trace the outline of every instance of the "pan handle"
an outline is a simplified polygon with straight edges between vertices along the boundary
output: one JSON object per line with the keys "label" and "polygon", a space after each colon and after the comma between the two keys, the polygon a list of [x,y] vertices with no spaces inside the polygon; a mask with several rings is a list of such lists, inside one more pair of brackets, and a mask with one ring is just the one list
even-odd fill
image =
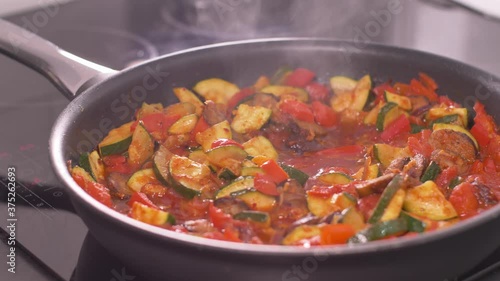
{"label": "pan handle", "polygon": [[67,98],[71,100],[84,89],[89,87],[97,82],[101,79],[117,72],[117,71],[86,60],[63,50],[52,43],[27,30],[2,19],[0,19],[0,52],[14,59],[39,72],[52,82]]}

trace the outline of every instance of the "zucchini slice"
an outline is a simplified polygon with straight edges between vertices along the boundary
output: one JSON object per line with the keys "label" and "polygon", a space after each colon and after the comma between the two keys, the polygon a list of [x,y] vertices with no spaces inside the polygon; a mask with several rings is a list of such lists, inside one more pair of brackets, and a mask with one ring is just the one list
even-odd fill
{"label": "zucchini slice", "polygon": [[129,122],[117,128],[111,130],[108,134],[98,145],[99,154],[103,157],[109,155],[120,154],[127,151],[132,140],[132,136],[131,127],[134,122]]}
{"label": "zucchini slice", "polygon": [[264,174],[264,171],[259,167],[243,167],[241,171],[241,176],[255,176],[257,174]]}
{"label": "zucchini slice", "polygon": [[292,230],[289,234],[286,235],[282,242],[283,245],[297,245],[300,241],[304,239],[308,239],[321,235],[321,230],[319,226],[313,225],[300,225]]}
{"label": "zucchini slice", "polygon": [[388,167],[393,160],[399,157],[405,156],[407,154],[407,150],[404,148],[397,147],[385,144],[374,144],[373,147],[373,155],[376,160],[380,163],[381,163],[384,169]]}
{"label": "zucchini slice", "polygon": [[231,170],[227,168],[222,168],[224,169],[219,169],[221,170],[217,173],[217,177],[220,179],[228,181],[231,181],[237,178],[238,176],[234,174]]}
{"label": "zucchini slice", "polygon": [[349,243],[355,244],[378,240],[385,238],[389,236],[403,234],[408,231],[408,225],[407,220],[400,218],[394,220],[379,222],[366,229],[359,232],[356,235],[349,239]]}
{"label": "zucchini slice", "polygon": [[179,100],[180,102],[185,103],[189,103],[195,106],[195,113],[197,116],[201,116],[202,112],[203,114],[204,105],[201,101],[193,92],[186,88],[182,87],[177,87],[172,89],[175,95]]}
{"label": "zucchini slice", "polygon": [[132,190],[135,191],[140,192],[142,187],[146,184],[156,182],[157,179],[154,172],[152,168],[147,168],[149,169],[143,169],[136,172],[129,178],[127,182],[127,186]]}
{"label": "zucchini slice", "polygon": [[268,213],[259,211],[243,211],[239,213],[238,213],[233,216],[234,219],[241,220],[250,220],[255,222],[262,223],[268,225],[270,224],[270,217]]}
{"label": "zucchini slice", "polygon": [[129,163],[135,166],[139,166],[147,160],[150,159],[154,152],[154,141],[153,139],[144,126],[142,122],[139,122],[132,136],[132,141],[128,149],[128,159]]}
{"label": "zucchini slice", "polygon": [[298,101],[306,102],[309,100],[309,96],[307,92],[304,89],[296,87],[286,86],[275,85],[271,85],[265,87],[260,90],[262,93],[266,93],[271,94],[277,97],[281,97],[286,95],[290,95],[296,97]]}
{"label": "zucchini slice", "polygon": [[244,191],[240,194],[235,196],[245,202],[247,206],[249,206],[252,210],[263,211],[270,211],[274,207],[276,203],[276,199],[273,197],[262,193],[257,191]]}
{"label": "zucchini slice", "polygon": [[335,211],[337,211],[333,205],[331,203],[331,198],[329,197],[324,197],[320,196],[312,195],[308,193],[307,196],[307,203],[309,211],[314,215],[318,217],[323,217]]}
{"label": "zucchini slice", "polygon": [[348,92],[348,93],[335,94],[330,100],[330,105],[335,112],[341,112],[349,108],[350,108],[353,103],[354,96],[352,92]]}
{"label": "zucchini slice", "polygon": [[430,126],[431,128],[434,124],[441,123],[447,124],[462,125],[459,115],[455,114],[451,115],[447,115],[436,119],[430,122]]}
{"label": "zucchini slice", "polygon": [[363,214],[354,207],[350,207],[342,211],[341,217],[338,222],[339,223],[351,225],[355,230],[355,231],[359,231],[365,228],[366,225],[365,222]]}
{"label": "zucchini slice", "polygon": [[370,92],[371,86],[371,79],[369,75],[365,75],[358,81],[353,93],[354,97],[353,98],[353,102],[351,108],[352,109],[356,111],[363,111],[363,110],[369,99]]}
{"label": "zucchini slice", "polygon": [[[369,223],[373,224],[378,222],[384,217],[385,213],[398,191],[403,185],[403,177],[399,174],[394,176],[394,177],[384,190],[371,216],[368,221]],[[397,207],[395,201],[393,208]],[[387,217],[391,217],[392,215],[388,213]],[[396,216],[397,217],[399,216],[399,212]]]}
{"label": "zucchini slice", "polygon": [[267,158],[277,160],[278,156],[278,154],[273,145],[266,137],[262,136],[258,136],[253,138],[242,144],[244,148],[245,151],[251,156],[255,157],[261,155],[267,157]]}
{"label": "zucchini slice", "polygon": [[[363,167],[358,170],[352,177],[353,178],[357,180],[367,180],[374,179],[382,175],[380,168],[378,164],[373,164],[369,166],[368,167],[368,172],[367,170],[365,175],[365,168]],[[363,177],[364,174],[364,179]]]}
{"label": "zucchini slice", "polygon": [[79,161],[79,165],[87,171],[97,182],[101,182],[105,181],[105,168],[103,164],[97,151],[95,149],[91,154],[85,153],[81,155]]}
{"label": "zucchini slice", "polygon": [[162,146],[160,146],[160,147],[153,157],[153,170],[156,177],[163,185],[168,186],[169,186],[169,162],[173,155],[166,147]]}
{"label": "zucchini slice", "polygon": [[343,76],[335,76],[330,78],[330,85],[335,95],[341,95],[346,93],[350,93],[354,91],[358,83],[357,81],[347,77]]}
{"label": "zucchini slice", "polygon": [[402,109],[409,111],[412,109],[412,105],[411,100],[407,97],[403,96],[393,93],[390,92],[385,90],[384,97],[388,104],[389,103],[394,103],[396,104]]}
{"label": "zucchini slice", "polygon": [[237,133],[244,134],[258,130],[265,124],[267,123],[271,115],[272,110],[268,108],[259,106],[251,106],[244,104],[242,104],[237,107],[236,114],[231,124],[231,128]]}
{"label": "zucchini slice", "polygon": [[271,84],[277,85],[282,84],[287,75],[291,73],[294,70],[288,66],[284,66],[282,67],[281,67],[275,72],[271,78]]}
{"label": "zucchini slice", "polygon": [[404,211],[401,211],[400,215],[400,219],[401,218],[407,221],[408,227],[408,231],[413,232],[421,233],[425,231],[426,227],[426,223],[421,220],[416,218],[410,214]]}
{"label": "zucchini slice", "polygon": [[248,154],[244,150],[238,146],[234,145],[227,145],[212,149],[206,152],[209,161],[216,166],[222,168],[227,168],[235,174],[239,175],[241,173],[242,163],[246,158]]}
{"label": "zucchini slice", "polygon": [[420,180],[421,182],[432,181],[436,179],[439,173],[441,173],[441,169],[438,164],[434,161],[431,161],[428,167],[427,167]]}
{"label": "zucchini slice", "polygon": [[195,114],[196,110],[196,108],[193,104],[185,102],[180,102],[182,103],[177,103],[169,105],[169,106],[164,109],[164,114],[168,116],[177,116],[181,117],[192,114]]}
{"label": "zucchini slice", "polygon": [[406,193],[405,190],[400,188],[401,189],[397,190],[393,197],[385,209],[380,221],[387,221],[395,219],[399,217],[402,210],[403,204],[405,197]]}
{"label": "zucchini slice", "polygon": [[95,180],[86,170],[79,166],[75,166],[71,169],[71,173],[73,177],[75,176],[79,176],[83,178],[85,182],[95,182]]}
{"label": "zucchini slice", "polygon": [[247,192],[253,190],[254,186],[254,178],[252,177],[240,177],[231,183],[227,185],[218,191],[215,196],[215,200],[220,198],[233,196]]}
{"label": "zucchini slice", "polygon": [[211,169],[206,165],[201,164],[190,159],[189,158],[176,155],[173,155],[169,162],[169,172],[171,185],[177,192],[187,198],[192,198],[200,194],[204,188],[211,186],[213,184],[211,178]]}
{"label": "zucchini slice", "polygon": [[336,210],[334,211],[339,211],[352,207],[356,206],[357,202],[356,198],[353,197],[353,196],[346,192],[342,192],[340,193],[334,194],[331,198],[330,203],[334,206]]}
{"label": "zucchini slice", "polygon": [[426,181],[426,182],[418,186],[408,189],[405,198],[403,208],[407,211],[416,215],[433,220],[446,220],[457,217],[457,213],[452,205],[445,197],[433,181]]}
{"label": "zucchini slice", "polygon": [[215,140],[222,139],[232,139],[232,133],[231,128],[228,121],[225,120],[221,122],[214,125],[202,132],[196,134],[195,138],[197,142],[202,146],[204,151],[207,151],[211,149],[212,144]]}
{"label": "zucchini slice", "polygon": [[[467,128],[468,124],[468,110],[465,108],[445,108],[438,107],[434,108],[430,108],[426,116],[427,120],[432,121],[446,116],[457,115],[459,118],[461,122],[460,123],[463,127]],[[443,123],[452,123],[450,122],[440,122]],[[436,123],[438,122],[433,122]]]}
{"label": "zucchini slice", "polygon": [[202,80],[195,85],[193,89],[196,92],[207,100],[211,100],[217,103],[226,104],[232,96],[240,91],[239,87],[234,84],[222,79],[218,78],[212,78],[210,79]]}
{"label": "zucchini slice", "polygon": [[392,122],[397,119],[400,115],[404,114],[408,114],[407,113],[400,109],[398,105],[395,103],[390,102],[390,103],[385,104],[381,109],[377,117],[376,126],[376,127],[378,131],[382,131]]}
{"label": "zucchini slice", "polygon": [[170,213],[157,209],[148,206],[138,202],[134,202],[130,211],[129,216],[134,219],[153,225],[162,225],[168,223],[174,226],[175,222],[175,219]]}
{"label": "zucchini slice", "polygon": [[198,120],[198,116],[195,114],[190,114],[182,117],[173,124],[172,124],[168,130],[168,133],[176,135],[181,134],[187,134],[191,132],[194,128],[196,125]]}
{"label": "zucchini slice", "polygon": [[143,118],[148,115],[156,113],[162,113],[163,111],[163,105],[160,103],[150,104],[143,102],[140,109],[138,110],[136,115],[136,119],[139,120]]}
{"label": "zucchini slice", "polygon": [[433,125],[433,131],[446,130],[451,130],[460,133],[465,134],[473,143],[476,149],[476,151],[480,149],[476,140],[470,132],[462,127],[457,125],[447,124],[438,123]]}
{"label": "zucchini slice", "polygon": [[351,176],[341,172],[330,172],[322,174],[317,179],[326,184],[345,184],[350,183],[353,179]]}
{"label": "zucchini slice", "polygon": [[378,116],[383,106],[384,108],[385,103],[381,102],[374,107],[374,108],[370,110],[363,120],[363,123],[366,125],[376,125]]}
{"label": "zucchini slice", "polygon": [[307,174],[300,170],[291,166],[283,164],[280,164],[281,168],[288,174],[289,178],[297,180],[303,187],[305,184],[309,178],[309,177]]}

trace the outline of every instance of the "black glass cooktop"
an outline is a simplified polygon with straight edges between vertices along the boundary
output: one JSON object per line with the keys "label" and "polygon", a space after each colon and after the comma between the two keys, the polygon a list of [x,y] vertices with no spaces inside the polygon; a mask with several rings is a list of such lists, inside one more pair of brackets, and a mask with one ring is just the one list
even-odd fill
{"label": "black glass cooktop", "polygon": [[[500,44],[500,23],[444,1],[396,1],[392,0],[344,1],[317,0],[313,1],[287,0],[219,0],[215,1],[185,0],[172,1],[164,0],[135,1],[113,0],[102,1],[96,0],[77,1],[61,4],[57,1],[33,1],[33,9],[15,14],[4,15],[8,20],[32,30],[67,50],[88,59],[115,69],[121,69],[139,62],[180,49],[223,41],[261,37],[292,36],[324,37],[382,43],[424,50],[460,60],[500,76],[497,51]],[[66,192],[51,170],[48,154],[48,141],[50,129],[55,119],[68,102],[55,88],[36,73],[0,54],[0,179],[0,212],[1,220],[0,235],[4,241],[8,241],[7,216],[7,172],[9,167],[15,167],[18,186],[16,203],[17,231],[16,274],[8,273],[4,260],[0,272],[0,280],[144,280],[119,262],[96,242],[78,216],[74,214]],[[482,270],[500,261],[500,250],[472,271],[457,280],[500,280],[500,270]],[[9,250],[6,244],[0,243],[1,259],[8,259]],[[388,5],[397,5],[397,13],[387,15]]]}

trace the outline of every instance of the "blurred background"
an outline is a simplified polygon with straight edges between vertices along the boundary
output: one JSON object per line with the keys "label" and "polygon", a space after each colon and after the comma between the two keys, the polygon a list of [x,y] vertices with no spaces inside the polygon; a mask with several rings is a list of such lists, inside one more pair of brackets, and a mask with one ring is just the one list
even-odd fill
{"label": "blurred background", "polygon": [[[74,0],[0,0],[0,16],[34,32],[68,51],[95,62],[117,70],[171,52],[197,46],[225,41],[269,37],[321,37],[349,40],[359,43],[378,43],[416,49],[456,59],[500,76],[500,57],[497,52],[500,41],[500,0],[494,0],[281,0]],[[90,236],[80,219],[73,214],[66,192],[53,173],[48,160],[48,141],[51,125],[68,102],[49,82],[35,72],[0,54],[0,126],[3,132],[0,141],[0,178],[4,184],[7,167],[16,166],[19,185],[17,214],[22,222],[18,225],[17,234],[19,245],[17,275],[8,275],[2,266],[0,273],[0,280],[122,280],[115,276],[122,270],[122,265],[111,256]],[[0,218],[4,217],[6,189],[0,185]],[[0,256],[6,257],[7,246],[0,242]],[[499,275],[491,275],[477,280],[500,280]],[[5,238],[7,232],[2,222],[0,237]],[[500,258],[494,257],[484,264],[499,262]]]}

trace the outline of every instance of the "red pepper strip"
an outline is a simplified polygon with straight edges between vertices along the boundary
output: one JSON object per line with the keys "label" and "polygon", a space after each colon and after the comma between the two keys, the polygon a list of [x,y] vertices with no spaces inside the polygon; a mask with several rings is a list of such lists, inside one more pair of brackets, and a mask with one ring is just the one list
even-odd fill
{"label": "red pepper strip", "polygon": [[191,132],[190,135],[191,142],[195,143],[196,142],[195,137],[196,139],[196,134],[204,131],[210,127],[210,126],[205,120],[203,116],[202,116],[198,119],[197,123]]}
{"label": "red pepper strip", "polygon": [[107,173],[116,172],[124,174],[128,174],[132,172],[132,169],[128,163],[127,159],[125,156],[121,155],[110,155],[102,158],[105,168]]}
{"label": "red pepper strip", "polygon": [[480,123],[475,123],[472,127],[470,131],[470,132],[477,141],[480,146],[482,147],[486,147],[489,143],[491,139],[489,134],[486,128]]}
{"label": "red pepper strip", "polygon": [[246,88],[242,89],[237,93],[232,96],[229,100],[227,104],[227,111],[228,116],[231,116],[233,109],[244,99],[254,94],[256,90],[252,87],[248,87],[250,88]]}
{"label": "red pepper strip", "polygon": [[433,90],[434,91],[439,88],[438,87],[438,86],[434,79],[424,73],[419,73],[419,79],[421,83],[429,89]]}
{"label": "red pepper strip", "polygon": [[288,179],[289,177],[287,173],[283,170],[275,160],[271,159],[266,161],[262,164],[260,166],[269,177],[277,184],[282,182]]}
{"label": "red pepper strip", "polygon": [[82,177],[77,175],[73,175],[73,178],[78,185],[91,196],[99,202],[111,208],[113,204],[112,203],[110,193],[108,189],[103,185],[96,182],[88,181],[87,181]]}
{"label": "red pepper strip", "polygon": [[243,148],[243,146],[239,143],[231,139],[218,139],[214,141],[211,146],[212,149],[224,146],[231,146],[229,145],[240,147],[242,150]]}
{"label": "red pepper strip", "polygon": [[327,127],[332,127],[336,125],[338,121],[338,118],[336,114],[332,109],[332,108],[318,101],[314,101],[311,105],[314,116],[316,123],[322,126]]}
{"label": "red pepper strip", "polygon": [[127,203],[130,207],[132,207],[134,202],[138,202],[152,208],[159,209],[148,197],[145,193],[139,192],[134,192],[131,197]]}
{"label": "red pepper strip", "polygon": [[326,86],[316,82],[313,82],[308,85],[305,88],[309,95],[312,101],[327,101],[329,97],[330,93],[328,87],[326,87]]}
{"label": "red pepper strip", "polygon": [[392,93],[397,93],[395,89],[391,86],[389,82],[386,82],[374,88],[373,91],[375,94],[376,98],[374,103],[377,104],[380,102],[385,100],[384,95],[385,95],[385,91],[388,91]]}
{"label": "red pepper strip", "polygon": [[406,134],[410,132],[411,128],[409,120],[406,115],[402,114],[402,115],[388,125],[384,130],[381,135],[381,139],[386,142],[388,142],[392,140],[398,136],[399,135]]}
{"label": "red pepper strip", "polygon": [[182,117],[177,114],[170,115],[166,115],[162,113],[152,113],[154,114],[149,114],[145,116],[141,119],[134,122],[131,127],[131,131],[134,131],[139,121],[141,121],[146,129],[149,133],[162,132],[162,133],[178,120]]}
{"label": "red pepper strip", "polygon": [[435,102],[438,101],[439,97],[434,91],[434,90],[426,88],[421,82],[415,79],[412,79],[410,83],[410,89],[411,89],[413,93],[427,97],[431,102]]}
{"label": "red pepper strip", "polygon": [[347,243],[348,239],[355,235],[355,230],[351,225],[345,224],[330,224],[322,227],[320,236],[321,240],[321,245],[332,245],[343,244]]}
{"label": "red pepper strip", "polygon": [[457,212],[461,217],[467,217],[473,215],[477,213],[479,207],[479,203],[475,195],[474,186],[467,182],[463,182],[465,183],[460,184],[454,188],[449,198],[449,201],[453,206]]}
{"label": "red pepper strip", "polygon": [[419,133],[412,136],[408,138],[408,146],[410,150],[410,151],[413,155],[420,154],[428,158],[430,157],[433,150],[432,146],[428,143],[431,133],[432,133],[430,130],[426,129],[427,130],[423,130]]}
{"label": "red pepper strip", "polygon": [[282,101],[279,106],[280,110],[281,110],[286,113],[289,114],[296,119],[299,120],[311,123],[315,122],[314,121],[314,116],[311,110],[307,104],[301,102],[296,100],[286,99],[286,100]]}
{"label": "red pepper strip", "polygon": [[316,75],[315,73],[307,69],[303,68],[297,68],[285,78],[284,83],[285,85],[304,88],[305,87],[313,80]]}
{"label": "red pepper strip", "polygon": [[276,184],[271,176],[265,174],[261,174],[259,173],[254,176],[254,188],[258,191],[265,194],[273,196],[277,196],[279,195]]}
{"label": "red pepper strip", "polygon": [[230,215],[225,213],[220,209],[214,206],[211,202],[208,209],[208,214],[211,222],[213,223],[214,227],[221,231],[223,235],[215,235],[215,237],[206,237],[209,238],[238,242],[242,242],[240,241],[238,232],[233,228],[234,219]]}
{"label": "red pepper strip", "polygon": [[326,149],[315,152],[315,154],[323,156],[334,157],[356,156],[364,152],[365,148],[364,146],[360,145],[347,145],[349,146],[344,146]]}

